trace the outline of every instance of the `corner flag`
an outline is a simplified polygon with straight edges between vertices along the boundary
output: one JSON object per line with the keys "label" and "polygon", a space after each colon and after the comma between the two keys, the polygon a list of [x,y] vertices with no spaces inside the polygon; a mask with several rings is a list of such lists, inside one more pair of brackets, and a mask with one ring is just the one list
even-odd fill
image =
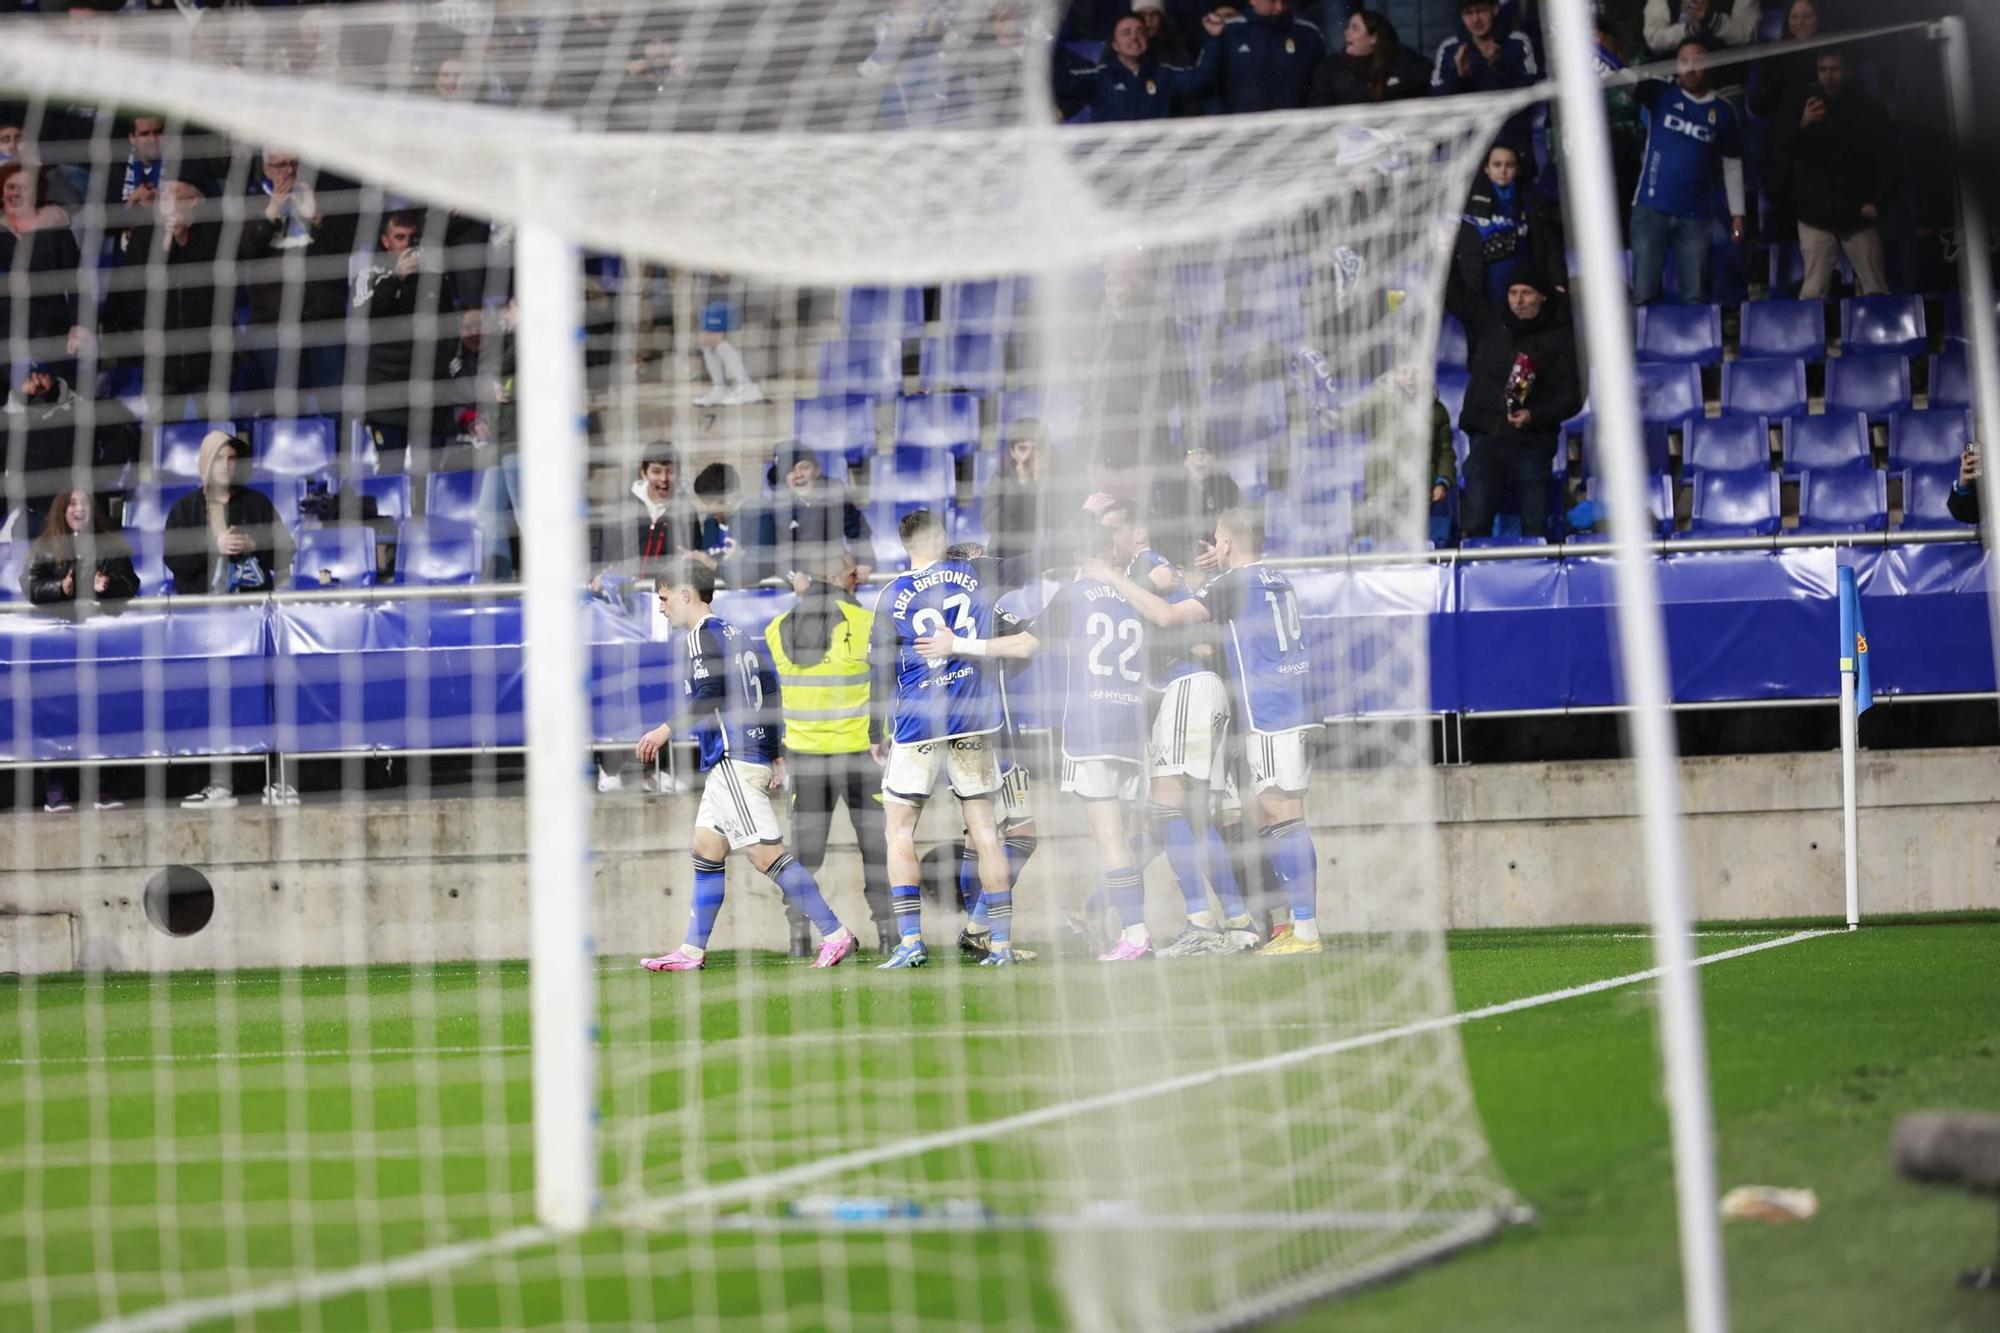
{"label": "corner flag", "polygon": [[1838,568],[1839,609],[1841,644],[1839,667],[1842,674],[1853,670],[1856,678],[1855,695],[1857,716],[1868,709],[1872,703],[1867,642],[1854,572],[1851,567],[1843,565]]}

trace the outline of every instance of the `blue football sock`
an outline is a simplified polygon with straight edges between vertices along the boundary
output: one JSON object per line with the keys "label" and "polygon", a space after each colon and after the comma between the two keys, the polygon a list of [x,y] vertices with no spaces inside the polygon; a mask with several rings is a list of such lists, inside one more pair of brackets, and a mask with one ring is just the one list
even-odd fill
{"label": "blue football sock", "polygon": [[1202,848],[1203,865],[1209,881],[1222,901],[1225,919],[1237,919],[1244,915],[1246,911],[1230,848],[1215,825],[1211,824],[1207,827]]}
{"label": "blue football sock", "polygon": [[1265,829],[1261,835],[1267,860],[1278,877],[1291,911],[1295,928],[1301,923],[1311,926],[1316,917],[1316,850],[1303,820],[1288,820]]}
{"label": "blue football sock", "polygon": [[1132,864],[1142,872],[1162,853],[1163,845],[1151,826],[1157,820],[1152,820],[1138,828],[1129,836],[1128,844],[1133,856]]}
{"label": "blue football sock", "polygon": [[1018,885],[1022,873],[1038,846],[1038,839],[1032,835],[1010,835],[1003,842],[1009,865],[1011,884]]}
{"label": "blue football sock", "polygon": [[777,884],[785,898],[795,904],[820,932],[823,937],[836,933],[842,928],[842,924],[825,900],[812,872],[789,853],[780,855],[764,872]]}
{"label": "blue football sock", "polygon": [[964,844],[961,849],[958,879],[958,889],[962,905],[968,914],[970,928],[977,932],[988,928],[989,911],[977,870],[977,852],[970,844]]}
{"label": "blue football sock", "polygon": [[694,884],[690,924],[685,943],[697,949],[706,949],[724,898],[724,863],[697,856],[693,858]]}
{"label": "blue football sock", "polygon": [[992,946],[996,948],[1008,947],[1011,939],[1012,893],[1011,888],[996,893],[990,892],[985,895],[987,923],[990,927]]}
{"label": "blue football sock", "polygon": [[896,885],[891,888],[892,903],[900,936],[906,940],[921,936],[921,893],[919,885]]}
{"label": "blue football sock", "polygon": [[1208,902],[1202,876],[1199,849],[1192,826],[1185,812],[1171,806],[1155,805],[1150,812],[1151,822],[1165,848],[1166,856],[1182,892],[1187,912],[1191,914],[1208,910]]}
{"label": "blue football sock", "polygon": [[1116,909],[1122,927],[1127,928],[1144,925],[1144,894],[1141,876],[1135,867],[1127,866],[1112,869],[1106,873],[1103,890]]}

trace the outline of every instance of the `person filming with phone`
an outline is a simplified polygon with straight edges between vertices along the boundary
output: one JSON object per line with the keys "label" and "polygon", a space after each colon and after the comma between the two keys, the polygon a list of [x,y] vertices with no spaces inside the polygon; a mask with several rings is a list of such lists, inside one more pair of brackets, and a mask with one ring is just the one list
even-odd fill
{"label": "person filming with phone", "polygon": [[1982,471],[1981,447],[1975,442],[1967,444],[1961,456],[1959,475],[1947,499],[1947,509],[1952,517],[1967,524],[1978,524],[1981,520],[1981,507],[1978,482]]}

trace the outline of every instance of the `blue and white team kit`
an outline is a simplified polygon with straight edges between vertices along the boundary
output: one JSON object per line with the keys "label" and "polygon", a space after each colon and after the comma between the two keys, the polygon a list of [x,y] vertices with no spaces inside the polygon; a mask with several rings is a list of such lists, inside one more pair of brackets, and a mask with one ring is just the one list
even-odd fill
{"label": "blue and white team kit", "polygon": [[948,629],[957,636],[990,640],[999,628],[1019,629],[1019,620],[995,607],[1000,591],[970,561],[944,560],[898,576],[885,587],[876,606],[877,633],[894,649],[895,703],[889,723],[890,747],[883,773],[883,799],[918,806],[930,796],[942,771],[955,795],[963,799],[993,795],[1002,786],[994,734],[1004,723],[996,662],[981,658],[955,657],[932,661],[915,651],[916,640]]}
{"label": "blue and white team kit", "polygon": [[695,825],[724,835],[733,849],[782,840],[769,789],[773,760],[783,753],[783,732],[776,675],[757,641],[712,614],[683,634],[683,693],[679,716],[692,719],[692,734],[699,746],[699,766],[706,776]]}
{"label": "blue and white team kit", "polygon": [[1310,659],[1304,644],[1296,592],[1283,572],[1255,563],[1219,573],[1197,595],[1220,630],[1238,728],[1245,737],[1245,759],[1253,790],[1303,793],[1308,786],[1309,764],[1304,733],[1319,726],[1309,702]]}
{"label": "blue and white team kit", "polygon": [[[1182,628],[1169,630],[1148,626],[1147,686],[1159,695],[1148,751],[1148,772],[1154,777],[1173,776],[1208,784],[1212,791],[1225,792],[1230,786],[1226,747],[1231,715],[1230,697],[1220,674],[1193,651],[1197,631]],[[1153,589],[1172,605],[1184,602],[1195,596],[1172,564],[1150,547],[1137,552],[1127,569],[1127,578]],[[1162,592],[1151,576],[1159,567],[1170,571],[1174,583]]]}
{"label": "blue and white team kit", "polygon": [[1035,637],[1061,655],[1063,688],[1061,714],[1062,791],[1089,800],[1137,800],[1145,768],[1147,737],[1144,653],[1148,626],[1135,608],[1109,583],[1081,577],[1057,590],[1034,623]]}

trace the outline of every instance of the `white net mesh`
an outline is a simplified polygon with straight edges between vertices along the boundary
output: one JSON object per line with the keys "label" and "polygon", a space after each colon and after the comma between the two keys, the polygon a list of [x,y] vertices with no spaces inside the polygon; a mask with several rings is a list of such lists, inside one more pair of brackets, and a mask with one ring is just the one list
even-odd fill
{"label": "white net mesh", "polygon": [[[1056,126],[1044,17],[1003,5],[557,5],[546,1],[10,25],[0,55],[75,257],[10,275],[9,359],[82,390],[73,404],[27,394],[8,431],[16,564],[71,489],[111,501],[57,552],[83,567],[131,546],[141,600],[96,589],[66,614],[7,607],[13,968],[0,1040],[19,1075],[0,1094],[11,1196],[0,1308],[22,1326],[227,1320],[313,1327],[621,1324],[1154,1326],[1244,1321],[1488,1235],[1508,1201],[1486,1155],[1451,1026],[1431,811],[1427,571],[1398,561],[1425,546],[1438,453],[1432,373],[1445,260],[1472,160],[1521,99],[1095,126]],[[1006,668],[1013,802],[995,802],[1019,866],[1013,937],[1039,956],[1012,972],[959,964],[961,814],[942,782],[918,826],[930,966],[876,972],[897,933],[876,766],[852,745],[852,704],[778,661],[795,791],[790,844],[866,949],[827,976],[789,959],[778,889],[733,853],[704,971],[661,975],[634,966],[705,924],[691,845],[730,762],[699,775],[683,722],[657,773],[626,757],[690,684],[687,629],[657,615],[651,592],[688,550],[719,575],[714,611],[755,643],[796,603],[790,578],[862,567],[861,608],[911,559],[897,527],[918,508],[992,557],[981,586],[1031,623],[1038,660]],[[521,674],[537,669],[512,577],[591,530],[592,814],[601,1006],[602,1223],[573,1238],[534,1225],[524,857],[544,816],[522,798],[523,753]],[[1146,654],[1217,674],[1232,724],[1211,791],[1198,759],[1106,800],[1067,776],[1069,683],[1099,660],[1049,615],[1094,553],[1178,596],[1227,509],[1261,517],[1271,600],[1241,605],[1311,666],[1286,678],[1310,728],[1261,723],[1232,670],[1231,624],[1146,633]],[[591,515],[561,533],[513,530],[526,439],[514,430],[514,227],[531,220],[584,245]],[[1317,908],[1323,954],[1099,963],[1097,953],[1237,922],[1255,941],[1301,902]],[[1204,750],[1214,732],[1182,687],[1145,695],[1154,748]],[[246,520],[214,473],[216,425],[243,439],[233,484],[272,501]],[[810,805],[853,779],[822,860],[797,840]],[[1316,862],[1304,880],[1275,840],[1302,816]],[[34,812],[53,788],[83,809],[62,824]],[[1114,891],[1130,866],[1146,875],[1140,914]],[[121,772],[125,810],[89,808]]]}

